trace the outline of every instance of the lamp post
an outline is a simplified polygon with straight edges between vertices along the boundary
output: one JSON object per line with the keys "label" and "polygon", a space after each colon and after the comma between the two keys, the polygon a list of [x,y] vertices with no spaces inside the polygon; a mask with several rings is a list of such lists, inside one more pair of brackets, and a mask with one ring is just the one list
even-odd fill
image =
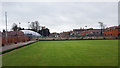
{"label": "lamp post", "polygon": [[87,30],[87,26],[85,26],[86,28]]}
{"label": "lamp post", "polygon": [[28,22],[28,29],[30,29],[29,26],[30,26],[29,23],[31,22]]}
{"label": "lamp post", "polygon": [[30,24],[29,26],[30,22],[28,22],[28,34],[29,40],[31,40],[30,37],[31,37],[29,31],[30,27],[29,29]]}
{"label": "lamp post", "polygon": [[20,29],[20,25],[21,23],[19,21],[19,31]]}
{"label": "lamp post", "polygon": [[87,36],[87,26],[84,26],[86,27],[85,31]]}
{"label": "lamp post", "polygon": [[7,12],[5,12],[5,16],[6,28],[6,46],[8,44],[7,35]]}
{"label": "lamp post", "polygon": [[97,22],[100,24],[101,30],[101,37],[102,35],[102,34],[103,22]]}

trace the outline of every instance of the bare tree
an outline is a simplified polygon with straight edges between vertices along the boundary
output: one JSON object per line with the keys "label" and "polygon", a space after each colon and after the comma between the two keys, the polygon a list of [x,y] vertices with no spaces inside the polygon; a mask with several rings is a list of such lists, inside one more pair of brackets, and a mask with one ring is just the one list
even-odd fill
{"label": "bare tree", "polygon": [[34,26],[35,28],[34,22],[31,22],[30,27],[33,31],[35,29]]}
{"label": "bare tree", "polygon": [[12,28],[13,31],[17,31],[18,29],[18,27],[16,23],[13,23]]}
{"label": "bare tree", "polygon": [[36,26],[35,24],[36,28],[37,33],[39,29],[39,23],[40,22],[36,21],[35,22]]}
{"label": "bare tree", "polygon": [[39,26],[39,22],[37,21],[33,22],[31,22],[30,27],[31,29],[37,32],[38,32],[40,27]]}
{"label": "bare tree", "polygon": [[4,34],[6,32],[4,28],[3,31]]}

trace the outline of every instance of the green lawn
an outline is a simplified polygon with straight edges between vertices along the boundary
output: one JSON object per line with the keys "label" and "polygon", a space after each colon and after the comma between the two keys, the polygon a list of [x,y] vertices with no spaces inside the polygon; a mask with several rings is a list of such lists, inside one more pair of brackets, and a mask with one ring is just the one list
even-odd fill
{"label": "green lawn", "polygon": [[3,65],[6,66],[117,66],[118,64],[118,40],[75,40],[77,41],[73,40],[75,41],[41,41],[34,43],[30,45],[13,51],[3,55]]}

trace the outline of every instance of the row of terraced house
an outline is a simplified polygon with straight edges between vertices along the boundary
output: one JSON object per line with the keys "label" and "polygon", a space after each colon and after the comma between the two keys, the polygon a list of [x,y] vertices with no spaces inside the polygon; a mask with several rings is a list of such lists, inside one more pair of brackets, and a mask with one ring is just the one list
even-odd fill
{"label": "row of terraced house", "polygon": [[51,32],[50,37],[64,37],[62,38],[67,37],[80,37],[93,36],[105,36],[110,37],[108,36],[112,37],[110,36],[115,37],[116,37],[120,36],[120,25],[118,26],[114,26],[104,29],[95,29],[91,28],[87,29],[74,29],[71,31],[59,33],[52,33]]}

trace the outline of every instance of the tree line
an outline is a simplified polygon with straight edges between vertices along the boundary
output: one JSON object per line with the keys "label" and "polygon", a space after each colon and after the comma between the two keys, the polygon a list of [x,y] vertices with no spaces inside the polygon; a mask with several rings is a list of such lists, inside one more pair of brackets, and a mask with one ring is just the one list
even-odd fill
{"label": "tree line", "polygon": [[[26,30],[31,30],[36,32],[40,34],[41,36],[46,37],[50,35],[50,31],[47,27],[46,29],[45,26],[40,26],[39,22],[37,21],[33,21],[35,22],[27,22],[30,23],[29,26],[29,28],[27,29],[23,28],[19,26],[15,23],[13,23],[11,30],[15,31]],[[3,31],[4,32],[5,32],[4,28]],[[21,24],[20,22],[19,25]]]}

